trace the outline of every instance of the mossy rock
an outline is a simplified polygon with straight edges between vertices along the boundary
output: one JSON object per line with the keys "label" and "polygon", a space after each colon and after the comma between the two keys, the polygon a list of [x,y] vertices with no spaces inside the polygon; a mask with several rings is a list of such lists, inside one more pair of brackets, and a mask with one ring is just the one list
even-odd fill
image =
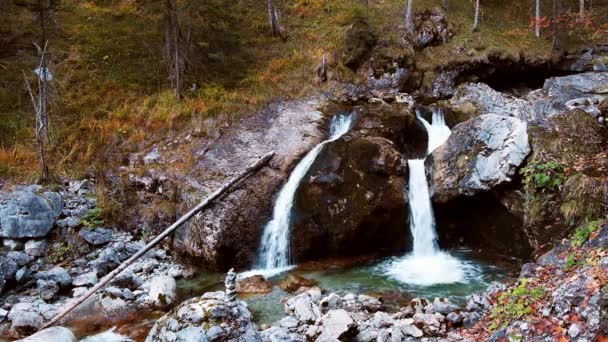
{"label": "mossy rock", "polygon": [[353,71],[357,70],[369,57],[377,41],[376,35],[372,31],[370,26],[366,20],[362,18],[356,18],[354,23],[347,29],[345,37],[345,47],[342,56],[342,63]]}
{"label": "mossy rock", "polygon": [[608,130],[589,114],[579,110],[575,110],[549,118],[550,127],[529,126],[533,154],[528,163],[557,163],[563,165],[565,181],[559,189],[552,191],[535,189],[529,186],[525,187],[526,199],[524,223],[531,245],[540,251],[550,248],[554,242],[569,235],[574,228],[583,222],[601,216],[605,200],[603,192],[607,185],[606,172],[596,165],[596,161],[605,158],[605,148],[608,141]]}

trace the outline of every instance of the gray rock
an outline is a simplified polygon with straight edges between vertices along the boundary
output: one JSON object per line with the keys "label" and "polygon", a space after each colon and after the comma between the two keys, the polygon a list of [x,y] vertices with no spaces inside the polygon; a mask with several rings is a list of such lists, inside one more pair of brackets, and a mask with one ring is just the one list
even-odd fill
{"label": "gray rock", "polygon": [[83,296],[88,290],[88,288],[86,287],[74,287],[72,290],[72,297],[77,298]]}
{"label": "gray rock", "polygon": [[350,336],[355,336],[357,333],[357,325],[346,310],[342,309],[338,309],[336,310],[331,310],[321,317],[321,334],[317,339],[317,341],[321,341],[329,339],[346,339]]}
{"label": "gray rock", "polygon": [[112,286],[105,288],[104,291],[105,293],[113,297],[119,298],[123,298],[123,289],[122,289]]}
{"label": "gray rock", "polygon": [[383,306],[382,302],[378,299],[374,297],[366,295],[359,295],[358,294],[357,299],[363,306],[367,311],[371,312],[375,312],[381,310]]}
{"label": "gray rock", "polygon": [[433,184],[435,190],[434,199],[440,202],[445,202],[461,195],[471,196],[479,192],[486,191],[506,182],[510,182],[516,170],[530,152],[526,123],[514,118],[490,114],[480,116],[455,126],[447,142],[432,152]]}
{"label": "gray rock", "polygon": [[321,313],[318,306],[314,303],[309,296],[302,296],[296,300],[293,306],[293,311],[294,315],[299,321],[307,323],[311,323],[321,316]]}
{"label": "gray rock", "polygon": [[79,235],[86,241],[90,244],[97,246],[106,244],[110,242],[112,238],[112,231],[108,229],[103,228],[99,228],[91,229],[84,228],[79,231]]}
{"label": "gray rock", "polygon": [[[176,231],[173,241],[177,251],[202,258],[212,265],[220,263],[244,267],[254,255],[259,243],[258,233],[260,225],[264,224],[268,216],[267,208],[271,208],[273,196],[281,185],[293,166],[304,153],[323,140],[324,134],[319,125],[324,119],[324,115],[317,109],[320,103],[320,98],[275,103],[260,113],[243,120],[219,136],[215,143],[203,146],[193,154],[197,166],[172,180],[186,176],[191,182],[177,182],[185,196],[184,203],[198,203],[202,194],[212,191],[228,179],[234,171],[245,168],[267,152],[269,146],[273,146],[275,155],[270,163],[271,169],[256,173],[242,183],[241,190],[229,194],[225,201],[218,202],[213,211],[202,212]],[[229,248],[231,252],[221,246],[234,246]],[[201,174],[194,169],[207,171]],[[188,188],[197,190],[187,192]]]}
{"label": "gray rock", "polygon": [[77,340],[74,334],[68,329],[64,327],[49,327],[19,341],[24,342],[76,342]]}
{"label": "gray rock", "polygon": [[149,164],[157,162],[161,159],[161,156],[157,148],[154,148],[154,149],[143,157],[144,164],[148,165]]}
{"label": "gray rock", "polygon": [[343,298],[338,295],[334,293],[332,293],[320,300],[319,304],[322,312],[325,313],[330,310],[342,308],[344,302]]}
{"label": "gray rock", "polygon": [[71,285],[72,279],[68,272],[62,267],[56,266],[46,271],[38,272],[35,276],[36,279],[43,280],[51,280],[57,283],[59,286],[64,287]]}
{"label": "gray rock", "polygon": [[447,313],[446,320],[454,325],[457,325],[463,322],[464,316],[463,318],[462,314],[454,312],[452,312],[448,314]]}
{"label": "gray rock", "polygon": [[451,302],[449,299],[445,298],[435,298],[434,302],[433,303],[433,311],[445,315],[447,315],[452,312],[460,310],[459,306]]}
{"label": "gray rock", "polygon": [[26,265],[35,259],[33,257],[23,252],[15,251],[10,251],[5,255],[9,258],[15,261],[16,264],[21,267]]}
{"label": "gray rock", "polygon": [[535,263],[527,263],[522,266],[522,269],[520,273],[519,278],[529,278],[535,275],[537,268],[538,270],[539,265]]}
{"label": "gray rock", "polygon": [[29,279],[31,273],[30,269],[26,266],[24,266],[19,269],[19,271],[18,269],[15,275],[15,280],[20,283],[21,283]]}
{"label": "gray rock", "polygon": [[17,265],[15,261],[5,256],[0,255],[0,291],[1,293],[7,281],[13,280],[17,271]]}
{"label": "gray rock", "polygon": [[24,245],[22,241],[11,239],[3,239],[3,241],[2,242],[4,247],[10,251],[24,250],[23,249]]}
{"label": "gray rock", "polygon": [[40,298],[46,301],[52,300],[58,293],[60,289],[59,285],[53,280],[49,280],[37,279],[37,287]]}
{"label": "gray rock", "polygon": [[4,192],[0,192],[0,237],[12,239],[17,238],[45,237],[53,227],[55,221],[56,215],[52,205],[54,200],[45,197],[36,193],[29,188],[25,188],[8,193]]}
{"label": "gray rock", "polygon": [[35,257],[40,257],[45,255],[47,246],[47,242],[43,240],[30,240],[25,243],[24,252],[29,255]]}
{"label": "gray rock", "polygon": [[64,219],[57,221],[57,225],[64,228],[66,227],[71,228],[75,228],[80,226],[81,224],[81,220],[77,217],[71,216]]}
{"label": "gray rock", "polygon": [[581,97],[588,94],[603,94],[608,93],[607,85],[608,83],[608,72],[586,72],[588,73],[583,73],[560,77],[554,77],[546,80],[543,89],[551,96],[563,96],[568,95],[572,97]]}
{"label": "gray rock", "polygon": [[49,202],[54,213],[56,219],[62,213],[64,204],[63,201],[62,197],[59,193],[55,192],[44,192],[43,197],[45,197]]}
{"label": "gray rock", "polygon": [[101,301],[101,306],[106,314],[106,315],[111,316],[124,314],[130,310],[129,305],[123,299],[119,298],[104,297]]}
{"label": "gray rock", "polygon": [[36,307],[30,303],[18,303],[13,306],[9,312],[8,317],[11,322],[11,328],[17,331],[26,333],[29,332],[34,331],[41,327],[43,323],[43,317],[38,311]]}
{"label": "gray rock", "polygon": [[160,307],[165,307],[170,305],[174,303],[176,298],[176,283],[174,278],[167,276],[158,276],[153,278],[150,282],[149,297],[153,305]]}
{"label": "gray rock", "polygon": [[77,287],[80,286],[92,286],[96,284],[98,282],[98,278],[96,272],[92,271],[92,272],[85,273],[78,276],[73,279],[72,284]]}
{"label": "gray rock", "polygon": [[223,291],[206,293],[200,297],[193,298],[182,303],[158,320],[146,338],[146,342],[167,341],[175,341],[178,335],[188,336],[189,341],[245,341],[260,342],[261,338],[252,320],[252,316],[244,302],[237,300],[228,302]]}

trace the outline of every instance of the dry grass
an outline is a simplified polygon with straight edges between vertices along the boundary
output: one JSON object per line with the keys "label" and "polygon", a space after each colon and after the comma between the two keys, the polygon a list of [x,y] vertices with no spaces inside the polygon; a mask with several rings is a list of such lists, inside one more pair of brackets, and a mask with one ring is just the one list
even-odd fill
{"label": "dry grass", "polygon": [[[53,142],[53,166],[57,173],[76,176],[88,170],[101,169],[120,162],[124,153],[140,150],[159,140],[193,128],[204,134],[212,134],[219,121],[229,123],[275,100],[301,97],[315,90],[313,83],[314,69],[324,55],[333,63],[334,75],[344,80],[358,79],[338,63],[338,52],[343,46],[343,34],[355,17],[365,16],[381,39],[391,42],[399,41],[403,7],[403,1],[374,0],[366,6],[346,0],[298,0],[280,3],[283,23],[290,35],[286,41],[268,36],[266,13],[263,1],[247,0],[228,2],[217,0],[192,0],[192,7],[184,11],[190,14],[196,54],[185,82],[200,84],[200,88],[178,101],[167,88],[162,59],[161,2],[146,2],[146,6],[135,0],[111,1],[93,1],[65,0],[57,17],[58,27],[53,31],[50,46],[54,69],[59,77],[59,96],[51,111]],[[523,51],[532,55],[546,55],[549,40],[535,40],[527,29],[529,2],[515,2],[506,9],[502,6],[486,7],[480,33],[470,33],[473,12],[470,2],[450,1],[449,18],[458,35],[448,44],[427,49],[418,59],[418,66],[429,70],[454,60],[453,51],[457,46],[483,47],[476,58],[497,48],[515,55]],[[22,48],[16,56],[0,57],[0,67],[6,75],[0,82],[0,177],[27,179],[36,171],[34,149],[22,142],[33,140],[30,107],[20,77],[21,70],[32,70],[36,60],[34,51]],[[10,25],[35,36],[37,28],[23,10],[11,8]],[[415,1],[416,11],[438,6],[441,1]]]}

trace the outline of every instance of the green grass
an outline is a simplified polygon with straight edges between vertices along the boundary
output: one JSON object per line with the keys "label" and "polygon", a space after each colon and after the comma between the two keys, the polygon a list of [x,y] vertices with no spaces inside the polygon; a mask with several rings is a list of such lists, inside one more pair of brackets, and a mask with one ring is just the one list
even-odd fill
{"label": "green grass", "polygon": [[497,302],[492,309],[490,315],[492,322],[489,328],[493,331],[508,326],[512,321],[528,315],[534,312],[533,304],[538,302],[546,295],[546,289],[542,286],[538,286],[532,287],[529,283],[529,279],[523,278],[515,288],[503,292],[498,298]]}

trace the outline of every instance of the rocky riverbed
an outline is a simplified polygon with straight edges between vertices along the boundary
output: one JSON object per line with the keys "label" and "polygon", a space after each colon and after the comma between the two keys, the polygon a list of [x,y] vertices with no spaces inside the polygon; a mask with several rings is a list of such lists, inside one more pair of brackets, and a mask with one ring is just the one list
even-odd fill
{"label": "rocky riverbed", "polygon": [[[71,181],[57,191],[45,191],[39,186],[18,187],[0,193],[0,211],[2,215],[2,234],[5,251],[0,254],[2,294],[0,298],[0,328],[5,336],[23,336],[34,332],[68,305],[82,296],[105,275],[144,246],[144,242],[138,241],[128,233],[104,227],[97,214],[93,183],[89,181]],[[181,278],[185,269],[162,249],[154,248],[124,271],[106,287],[91,297],[60,322],[65,324],[90,317],[104,318],[108,324],[138,311],[171,306],[176,298],[176,279]]]}

